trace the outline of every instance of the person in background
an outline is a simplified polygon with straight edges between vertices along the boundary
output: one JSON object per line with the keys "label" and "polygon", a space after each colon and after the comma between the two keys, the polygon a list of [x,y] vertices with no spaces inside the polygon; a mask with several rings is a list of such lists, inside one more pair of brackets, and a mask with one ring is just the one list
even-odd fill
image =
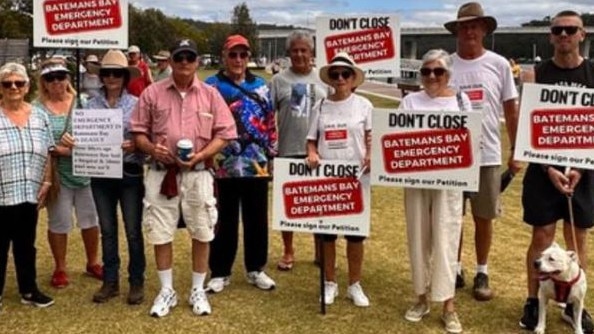
{"label": "person in background", "polygon": [[[313,37],[309,32],[302,30],[295,30],[287,38],[286,47],[291,60],[291,66],[274,76],[270,83],[272,103],[277,114],[278,134],[278,157],[303,159],[307,156],[304,144],[308,129],[308,123],[312,108],[319,100],[326,97],[328,88],[320,79],[317,69],[313,68],[312,61],[314,50],[314,42]],[[280,270],[291,270],[294,263],[293,232],[282,231],[283,248],[283,255],[276,266]],[[315,243],[315,261],[318,261],[318,239],[314,237]]]}
{"label": "person in background", "polygon": [[51,183],[51,172],[48,151],[53,143],[50,124],[47,114],[38,108],[24,101],[30,87],[30,81],[25,67],[16,63],[6,63],[0,69],[0,133],[0,200],[0,216],[3,220],[0,224],[0,308],[2,307],[9,252],[11,245],[16,272],[18,287],[22,303],[39,307],[47,307],[54,304],[54,300],[40,291],[36,282],[36,252],[35,243],[39,209],[44,202]]}
{"label": "person in background", "polygon": [[140,76],[131,80],[128,84],[127,89],[129,93],[137,97],[139,97],[146,87],[148,87],[153,81],[152,74],[148,65],[142,58],[141,51],[139,47],[135,45],[129,46],[128,53],[129,65],[138,67],[141,74]]}
{"label": "person in background", "polygon": [[516,63],[516,61],[512,58],[510,58],[509,61],[515,85],[518,86],[520,85],[520,78],[522,70],[520,65]]}
{"label": "person in background", "polygon": [[91,178],[91,184],[101,229],[102,250],[104,267],[103,285],[93,296],[93,301],[97,303],[103,303],[119,294],[119,275],[120,263],[118,235],[118,201],[127,242],[128,258],[128,273],[129,291],[127,297],[127,303],[132,305],[141,303],[144,299],[144,276],[146,265],[143,236],[141,227],[142,221],[142,202],[144,195],[143,173],[144,155],[137,150],[130,132],[130,120],[132,112],[137,103],[137,98],[128,93],[126,89],[127,84],[131,79],[140,75],[138,68],[133,66],[128,66],[125,54],[118,50],[109,50],[104,56],[100,64],[88,70],[98,73],[103,87],[100,95],[90,100],[87,109],[118,109],[122,111],[123,131],[124,140],[121,146],[123,153],[123,178],[119,179],[107,178]]}
{"label": "person in background", "polygon": [[99,233],[98,219],[90,185],[90,178],[73,175],[72,156],[72,150],[74,143],[72,132],[71,112],[76,106],[76,93],[70,81],[70,73],[62,59],[51,58],[42,63],[40,70],[38,98],[32,103],[48,115],[52,128],[52,132],[55,145],[50,153],[57,160],[60,188],[57,199],[47,205],[48,217],[48,240],[55,263],[55,269],[51,279],[51,285],[56,288],[65,288],[69,283],[66,261],[68,234],[71,230],[73,225],[73,212],[80,228],[87,260],[86,274],[99,280],[103,278],[103,270],[98,261]]}
{"label": "person in background", "polygon": [[[365,74],[356,64],[347,53],[340,52],[325,66],[320,69],[320,79],[334,89],[333,93],[315,105],[310,119],[307,137],[307,163],[311,168],[315,168],[319,165],[320,159],[331,160],[346,160],[359,162],[364,170],[370,167],[371,120],[373,106],[369,100],[353,93],[356,88],[364,82]],[[347,298],[351,299],[356,306],[363,307],[368,307],[370,303],[361,286],[362,268],[364,249],[363,241],[366,237],[356,236],[345,236],[347,243],[348,277],[349,286],[347,290]],[[339,292],[336,276],[336,235],[326,234],[317,236],[322,239],[322,249],[325,259],[324,268],[326,279],[324,283],[324,295],[325,303],[329,305],[333,303]],[[346,133],[346,138],[339,136],[332,136],[329,131]]]}
{"label": "person in background", "polygon": [[[493,220],[500,215],[500,203],[499,199],[501,180],[500,166],[502,161],[500,124],[501,110],[503,110],[507,132],[512,148],[507,163],[508,167],[514,174],[518,173],[521,167],[520,163],[512,159],[518,121],[517,100],[518,95],[509,63],[505,58],[484,48],[484,38],[498,27],[494,17],[484,15],[482,7],[479,3],[471,2],[460,6],[456,20],[445,23],[444,27],[456,37],[457,48],[456,53],[452,55],[453,63],[452,75],[450,79],[451,84],[456,90],[465,92],[469,96],[474,110],[482,110],[483,114],[481,144],[481,161],[479,191],[469,196],[475,228],[476,274],[473,281],[473,297],[479,301],[489,301],[494,295],[489,285],[488,266],[488,259],[493,236]],[[460,288],[465,285],[461,262],[459,262],[456,287]],[[459,255],[461,257],[462,243],[461,236]]]}
{"label": "person in background", "polygon": [[[217,221],[217,211],[213,177],[206,165],[214,155],[227,145],[228,141],[237,138],[236,124],[227,106],[217,90],[201,82],[197,76],[198,61],[196,43],[188,39],[181,39],[170,48],[172,63],[172,75],[148,87],[141,97],[132,115],[131,128],[137,149],[151,156],[151,163],[145,179],[145,192],[143,218],[143,226],[148,242],[154,246],[157,274],[162,287],[151,308],[150,314],[155,317],[164,317],[177,303],[177,294],[173,287],[173,251],[172,244],[179,220],[182,214],[192,241],[192,286],[188,300],[195,314],[206,315],[211,314],[211,307],[204,289],[204,283],[208,269],[209,243],[214,239],[214,228]],[[192,144],[191,153],[181,155],[176,148],[181,139]]]}
{"label": "person in background", "polygon": [[[404,195],[408,245],[414,291],[419,300],[405,313],[405,319],[412,322],[419,322],[430,310],[429,301],[443,302],[442,320],[448,333],[462,333],[462,328],[454,304],[457,255],[462,225],[462,192],[457,190],[405,188]],[[470,100],[466,94],[459,94],[448,86],[452,68],[452,60],[448,53],[443,50],[435,49],[427,52],[422,58],[422,66],[420,70],[421,82],[425,90],[408,94],[399,105],[399,109],[409,110],[466,111],[471,110]]]}
{"label": "person in background", "polygon": [[101,81],[98,75],[90,72],[88,70],[90,66],[97,65],[99,62],[97,55],[91,54],[86,57],[84,67],[84,71],[81,76],[81,89],[82,93],[86,94],[88,100],[99,95],[102,86]]}
{"label": "person in background", "polygon": [[237,252],[239,228],[239,214],[241,208],[241,220],[243,224],[244,258],[247,280],[251,284],[262,290],[273,290],[276,284],[264,271],[266,265],[268,252],[268,193],[270,177],[268,169],[277,149],[277,142],[274,110],[270,102],[269,90],[265,80],[246,69],[250,56],[250,44],[243,35],[231,35],[225,40],[222,56],[225,68],[204,81],[218,90],[229,107],[238,127],[238,139],[233,141],[214,158],[214,162],[219,214],[218,224],[215,237],[211,244],[209,263],[211,271],[211,278],[207,285],[207,290],[214,293],[222,291],[230,282],[231,269]]}
{"label": "person in background", "polygon": [[152,57],[157,61],[157,73],[154,80],[156,82],[169,77],[172,71],[170,64],[170,52],[166,50],[162,50]]}
{"label": "person in background", "polygon": [[[532,227],[532,234],[526,258],[528,297],[525,303],[523,315],[519,323],[522,328],[532,330],[536,327],[538,319],[538,301],[539,275],[533,264],[540,254],[554,242],[558,221],[563,220],[563,237],[568,249],[577,252],[580,266],[587,272],[588,265],[587,242],[589,231],[594,225],[594,176],[593,171],[573,168],[566,171],[564,166],[545,165],[530,163],[526,171],[523,182],[522,201],[524,222]],[[566,10],[555,15],[551,21],[549,39],[554,49],[553,57],[536,66],[534,82],[543,84],[587,88],[594,88],[594,65],[580,55],[580,44],[587,37],[582,18],[577,12]],[[582,328],[585,333],[594,333],[592,317],[584,307],[582,315]],[[574,305],[568,302],[562,314],[562,318],[573,326]],[[574,224],[577,245],[573,242],[571,223]],[[573,213],[573,223],[571,218]]]}

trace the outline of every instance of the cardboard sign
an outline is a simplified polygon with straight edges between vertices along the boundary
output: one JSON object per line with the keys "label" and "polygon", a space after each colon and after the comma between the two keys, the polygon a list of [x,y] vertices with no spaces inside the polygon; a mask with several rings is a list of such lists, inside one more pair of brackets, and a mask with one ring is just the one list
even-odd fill
{"label": "cardboard sign", "polygon": [[34,2],[34,43],[34,47],[73,48],[102,49],[115,48],[126,48],[128,44],[128,0],[41,0]]}
{"label": "cardboard sign", "polygon": [[369,179],[367,175],[360,177],[360,167],[357,162],[335,161],[324,161],[315,169],[310,169],[303,159],[292,159],[278,158],[274,160],[273,201],[273,228],[278,230],[330,234],[337,234],[367,236],[369,232],[370,202],[370,194]]}
{"label": "cardboard sign", "polygon": [[347,52],[357,64],[365,73],[367,78],[373,78],[400,77],[400,30],[398,16],[387,14],[385,15],[346,16],[316,17],[316,48],[321,54],[316,59],[316,64],[319,68],[327,64],[338,52]]}
{"label": "cardboard sign", "polygon": [[516,160],[547,164],[567,166],[579,168],[594,169],[594,89],[590,89],[536,84],[524,84],[523,89],[515,152],[513,156]]}
{"label": "cardboard sign", "polygon": [[480,156],[481,113],[475,112],[422,111],[374,109],[373,115],[371,184],[376,185],[399,186],[416,188],[478,191]]}

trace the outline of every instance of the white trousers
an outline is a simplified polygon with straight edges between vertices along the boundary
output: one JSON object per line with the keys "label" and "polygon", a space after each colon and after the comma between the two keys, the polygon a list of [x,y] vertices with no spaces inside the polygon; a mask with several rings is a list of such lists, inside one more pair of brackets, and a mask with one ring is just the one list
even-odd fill
{"label": "white trousers", "polygon": [[457,256],[462,225],[462,192],[453,190],[439,190],[406,188],[404,193],[408,243],[414,291],[417,295],[428,294],[429,300],[440,302],[453,298],[455,294],[455,284],[457,265]]}

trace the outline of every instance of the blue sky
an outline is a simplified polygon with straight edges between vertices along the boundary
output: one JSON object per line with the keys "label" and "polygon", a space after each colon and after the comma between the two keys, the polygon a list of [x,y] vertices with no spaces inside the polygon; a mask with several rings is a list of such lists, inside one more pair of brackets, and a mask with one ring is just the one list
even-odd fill
{"label": "blue sky", "polygon": [[[402,27],[413,27],[442,26],[444,22],[455,19],[457,8],[469,0],[409,0],[405,1],[397,0],[244,0],[128,0],[133,4],[142,8],[158,8],[168,15],[191,18],[209,22],[230,22],[233,7],[245,1],[253,19],[259,23],[287,24],[314,27],[315,16],[322,15],[377,13],[397,13],[400,17]],[[575,0],[571,1],[553,0],[485,0],[480,1],[484,8],[486,14],[496,18],[500,26],[518,26],[522,23],[532,20],[554,15],[558,11],[570,9],[580,12],[593,12],[592,0]]]}

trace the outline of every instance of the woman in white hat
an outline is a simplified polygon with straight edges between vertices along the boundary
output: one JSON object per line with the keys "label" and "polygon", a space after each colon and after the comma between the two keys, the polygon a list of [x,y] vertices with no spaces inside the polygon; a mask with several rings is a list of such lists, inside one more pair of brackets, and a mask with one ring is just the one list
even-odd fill
{"label": "woman in white hat", "polygon": [[76,92],[72,86],[70,72],[66,66],[64,59],[56,58],[51,58],[42,63],[38,82],[39,96],[33,104],[47,113],[52,127],[52,132],[55,145],[50,153],[56,160],[59,179],[51,182],[59,182],[60,186],[56,199],[47,203],[48,217],[48,239],[55,263],[55,269],[50,282],[54,288],[63,288],[70,284],[66,269],[67,237],[73,226],[73,210],[76,215],[76,221],[81,230],[87,260],[86,273],[97,279],[102,280],[102,267],[98,262],[99,230],[96,211],[91,191],[89,177],[73,176],[71,143],[73,139],[71,135],[72,131],[71,113],[76,103]]}
{"label": "woman in white hat", "polygon": [[97,303],[103,303],[119,294],[119,275],[120,259],[118,247],[118,223],[117,206],[119,201],[121,210],[128,247],[129,259],[128,268],[130,289],[127,298],[127,304],[140,304],[144,298],[143,292],[145,264],[144,244],[141,228],[142,200],[144,195],[143,174],[144,155],[137,151],[129,131],[131,114],[137,103],[137,98],[127,92],[126,87],[130,80],[140,75],[139,69],[134,66],[129,66],[125,54],[118,50],[109,50],[104,56],[99,66],[92,66],[90,70],[98,73],[103,85],[100,95],[90,100],[88,104],[88,109],[120,109],[123,113],[123,125],[124,140],[121,146],[124,154],[123,173],[123,179],[92,178],[92,189],[97,209],[101,231],[102,247],[104,267],[103,284],[99,291],[94,294],[93,301]]}
{"label": "woman in white hat", "polygon": [[[371,116],[373,107],[370,101],[361,96],[353,94],[354,90],[364,82],[364,73],[355,63],[347,53],[338,53],[329,64],[321,68],[320,73],[321,80],[333,88],[334,93],[323,99],[314,107],[307,137],[307,161],[311,168],[318,167],[320,159],[331,160],[347,160],[356,161],[368,170],[370,159]],[[349,283],[347,291],[347,298],[351,299],[356,306],[363,307],[369,306],[369,301],[360,284],[363,258],[363,241],[366,237],[354,236],[346,236]],[[325,304],[332,304],[338,293],[338,286],[336,282],[335,267],[336,250],[335,243],[337,235],[320,235],[323,241],[323,249],[325,261],[324,269],[326,278],[324,286]],[[341,132],[341,136],[334,136],[328,131]]]}
{"label": "woman in white hat", "polygon": [[87,68],[92,64],[99,65],[99,60],[97,56],[93,54],[91,54],[86,57],[84,71],[81,76],[81,92],[87,95],[87,99],[93,98],[99,95],[102,84],[100,79],[98,75],[87,70]]}

